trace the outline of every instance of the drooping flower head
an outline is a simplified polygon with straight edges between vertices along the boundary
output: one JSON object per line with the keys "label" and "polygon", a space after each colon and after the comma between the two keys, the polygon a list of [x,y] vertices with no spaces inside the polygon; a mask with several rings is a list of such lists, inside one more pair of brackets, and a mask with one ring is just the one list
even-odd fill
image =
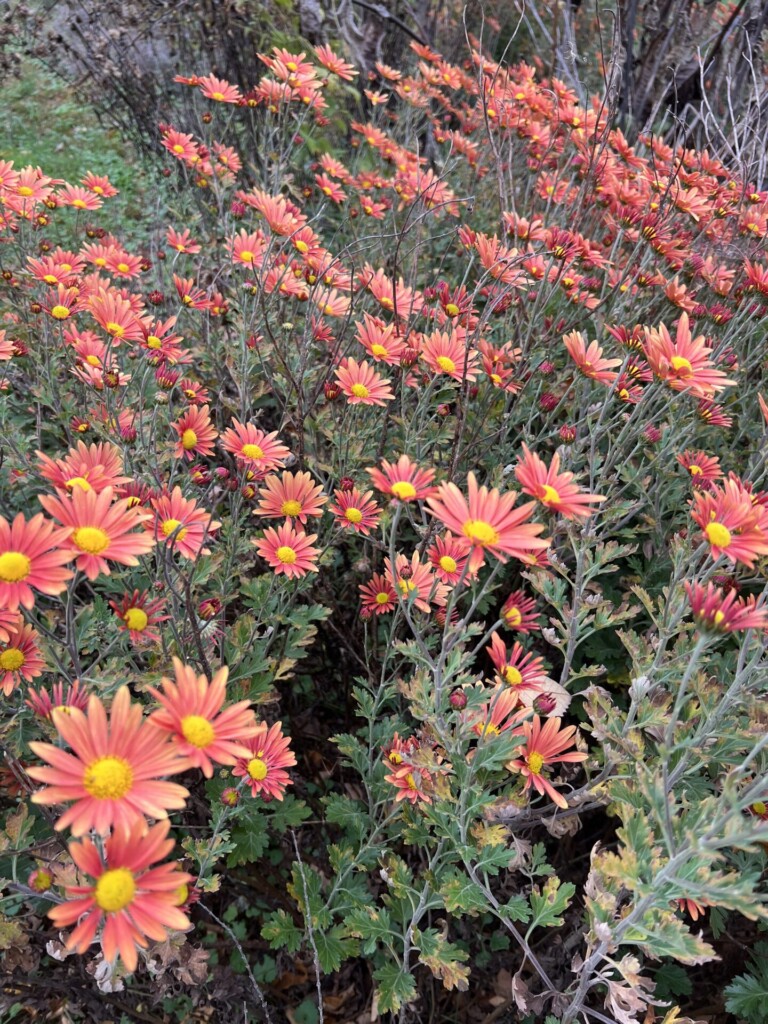
{"label": "drooping flower head", "polygon": [[91,694],[86,714],[73,706],[52,711],[52,720],[60,736],[71,747],[71,754],[49,743],[30,742],[30,748],[47,766],[28,768],[29,776],[48,785],[32,796],[32,802],[47,805],[73,802],[55,824],[57,832],[70,826],[74,836],[81,836],[92,828],[102,834],[111,828],[129,831],[145,818],[165,818],[168,810],[184,808],[188,791],[178,784],[160,780],[165,776],[185,771],[190,765],[156,727],[143,720],[141,705],[132,703],[128,686],[122,686],[114,697],[109,720],[100,697]]}
{"label": "drooping flower head", "polygon": [[67,709],[75,707],[82,711],[86,709],[89,695],[87,691],[80,686],[79,680],[76,680],[65,688],[65,683],[60,680],[53,684],[50,695],[44,687],[40,687],[39,692],[30,686],[28,690],[28,697],[25,702],[40,718],[51,720],[54,709]]}
{"label": "drooping flower head", "polygon": [[483,564],[486,550],[504,563],[507,555],[522,558],[533,552],[546,550],[550,542],[537,536],[544,530],[543,525],[529,522],[536,504],[531,502],[517,508],[513,507],[517,496],[515,492],[500,494],[498,490],[478,486],[474,473],[468,474],[468,499],[453,482],[439,484],[436,496],[427,499],[430,511],[443,525],[458,537],[464,539],[471,550],[469,570],[475,573]]}
{"label": "drooping flower head", "polygon": [[233,775],[244,779],[254,797],[260,795],[282,801],[286,786],[293,783],[286,769],[296,764],[296,759],[290,748],[290,738],[283,735],[280,721],[269,727],[264,722],[259,725],[256,733],[247,742],[248,756],[238,761],[233,771]]}
{"label": "drooping flower head", "polygon": [[720,479],[723,475],[718,458],[710,456],[700,450],[687,450],[676,456],[677,462],[687,470],[689,474],[694,487],[708,489],[710,485]]}
{"label": "drooping flower head", "polygon": [[74,489],[69,497],[45,495],[39,496],[39,500],[48,513],[70,529],[70,534],[65,543],[80,570],[92,581],[101,573],[110,575],[110,563],[132,566],[138,565],[138,556],[148,553],[154,545],[154,539],[144,530],[134,530],[152,517],[139,506],[132,505],[130,499],[114,499],[114,490],[110,486],[99,492],[78,488]]}
{"label": "drooping flower head", "polygon": [[536,601],[529,597],[520,589],[509,594],[501,608],[499,616],[508,628],[521,633],[528,633],[539,628],[539,621],[536,612]]}
{"label": "drooping flower head", "polygon": [[39,512],[27,522],[20,512],[10,524],[0,515],[0,607],[9,612],[15,611],[19,605],[30,610],[35,604],[34,590],[54,597],[66,589],[67,582],[72,576],[71,570],[63,567],[74,558],[71,547],[67,542],[72,530],[68,527],[63,529],[48,520]]}
{"label": "drooping flower head", "polygon": [[623,360],[619,358],[604,359],[602,355],[603,350],[595,339],[587,346],[582,334],[578,330],[564,336],[563,341],[568,352],[579,370],[584,376],[611,387],[618,375],[613,368],[621,366]]}
{"label": "drooping flower head", "polygon": [[101,945],[105,960],[113,963],[119,954],[129,974],[137,968],[137,948],[148,948],[148,940],[161,941],[167,937],[168,930],[187,931],[191,923],[178,906],[178,890],[192,881],[192,876],[180,870],[177,861],[149,867],[170,854],[175,842],[167,837],[171,823],[163,821],[148,829],[139,821],[127,832],[115,832],[104,843],[103,852],[90,838],[69,844],[69,852],[79,871],[92,878],[92,884],[66,887],[67,901],[50,909],[48,915],[58,928],[77,925],[66,941],[66,949],[86,953],[102,924]]}
{"label": "drooping flower head", "polygon": [[494,631],[491,636],[491,645],[486,648],[496,671],[499,682],[515,690],[541,690],[549,681],[544,666],[543,658],[525,650],[520,643],[516,642],[508,649],[502,638]]}
{"label": "drooping flower head", "polygon": [[192,666],[183,664],[178,658],[173,658],[175,681],[162,677],[163,693],[150,687],[149,691],[162,706],[162,710],[154,712],[149,719],[151,724],[170,734],[179,752],[185,756],[209,778],[213,776],[213,763],[234,765],[239,758],[249,757],[249,751],[243,742],[259,733],[254,714],[247,699],[223,708],[229,669],[221,667],[209,682],[205,675],[198,675]]}
{"label": "drooping flower head", "polygon": [[768,607],[764,603],[758,606],[756,596],[750,595],[744,600],[740,599],[735,589],[725,591],[711,582],[705,587],[698,583],[691,584],[687,582],[684,584],[694,618],[701,628],[717,632],[733,632],[751,629],[760,629],[764,630],[768,628]]}
{"label": "drooping flower head", "polygon": [[523,444],[523,457],[516,466],[515,475],[524,493],[531,495],[547,508],[563,515],[566,519],[587,518],[595,512],[589,507],[591,503],[601,502],[605,500],[604,496],[584,492],[573,482],[574,474],[570,472],[559,472],[560,458],[557,452],[553,455],[551,464],[548,469],[542,459]]}

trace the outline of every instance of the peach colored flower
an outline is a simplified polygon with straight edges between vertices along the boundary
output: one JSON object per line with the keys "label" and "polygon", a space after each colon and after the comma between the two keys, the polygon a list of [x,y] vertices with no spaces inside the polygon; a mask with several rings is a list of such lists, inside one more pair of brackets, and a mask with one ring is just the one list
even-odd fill
{"label": "peach colored flower", "polygon": [[68,494],[74,489],[101,491],[108,487],[119,488],[119,485],[129,482],[131,478],[122,474],[123,462],[122,454],[117,447],[109,443],[99,443],[88,446],[80,440],[75,448],[71,449],[63,459],[53,459],[41,452],[37,452],[41,475],[52,484],[56,490]]}
{"label": "peach colored flower", "polygon": [[319,549],[314,547],[313,542],[318,539],[316,534],[308,535],[302,531],[297,531],[288,521],[276,528],[268,527],[261,538],[252,538],[251,543],[255,545],[259,554],[265,559],[274,570],[276,575],[283,574],[291,578],[300,578],[308,572],[318,572],[318,567],[315,560],[320,553]]}
{"label": "peach colored flower", "polygon": [[227,667],[220,668],[209,682],[205,676],[196,674],[194,668],[173,657],[175,683],[166,677],[162,679],[163,693],[150,687],[149,691],[162,706],[162,710],[154,712],[148,721],[170,735],[177,749],[209,778],[213,776],[213,763],[234,765],[238,758],[249,758],[249,751],[243,742],[258,734],[259,730],[248,700],[241,701],[223,708],[226,695]]}
{"label": "peach colored flower", "polygon": [[523,457],[516,466],[515,475],[524,493],[531,495],[547,508],[560,513],[567,519],[587,518],[595,512],[588,504],[604,501],[605,497],[600,495],[585,493],[573,482],[574,474],[570,472],[559,473],[560,458],[557,452],[553,455],[551,464],[548,469],[542,459],[523,444]]}
{"label": "peach colored flower", "polygon": [[204,509],[199,507],[194,499],[184,498],[180,487],[175,487],[170,494],[164,494],[151,498],[151,505],[154,511],[154,522],[151,528],[156,540],[160,543],[164,542],[179,552],[183,558],[193,561],[201,554],[205,555],[211,552],[203,545],[222,524],[213,520],[211,515]]}
{"label": "peach colored flower", "polygon": [[622,365],[623,360],[619,358],[607,359],[602,358],[602,349],[596,340],[590,342],[588,348],[582,334],[578,330],[564,336],[563,341],[569,354],[583,375],[606,385],[613,385],[618,375],[612,368]]}
{"label": "peach colored flower", "polygon": [[49,743],[31,742],[29,747],[47,766],[28,768],[29,776],[48,785],[32,796],[32,803],[51,805],[74,801],[54,825],[57,831],[70,827],[74,836],[82,835],[92,828],[103,834],[110,828],[131,830],[146,817],[159,819],[167,816],[167,810],[184,808],[188,791],[176,783],[161,781],[160,777],[186,771],[190,764],[156,727],[143,720],[141,705],[132,703],[128,686],[121,686],[113,699],[109,721],[100,697],[91,694],[86,715],[75,707],[53,710],[52,720],[60,736],[73,749],[71,754]]}
{"label": "peach colored flower", "polygon": [[232,774],[245,780],[254,797],[260,794],[269,799],[283,800],[285,786],[292,784],[291,779],[285,769],[296,764],[296,759],[290,748],[290,738],[283,735],[280,721],[269,727],[264,723],[260,723],[256,734],[247,741],[248,756],[237,762]]}
{"label": "peach colored flower", "polygon": [[507,763],[506,768],[510,771],[519,771],[525,779],[524,790],[535,788],[540,794],[549,796],[557,806],[565,809],[568,805],[564,797],[556,791],[542,771],[545,767],[558,762],[577,763],[587,759],[588,753],[573,751],[562,753],[575,742],[576,726],[570,726],[560,730],[561,719],[557,717],[549,718],[542,727],[540,718],[536,715],[532,720],[524,722],[515,732],[524,738],[525,742],[520,748],[520,756]]}
{"label": "peach colored flower", "polygon": [[320,485],[316,485],[311,475],[307,472],[295,472],[285,471],[279,477],[276,473],[265,478],[264,485],[259,491],[260,503],[254,511],[255,515],[266,517],[283,517],[296,520],[305,525],[309,516],[321,516],[322,507],[328,500],[324,494]]}
{"label": "peach colored flower", "polygon": [[207,456],[215,454],[213,443],[218,434],[211,422],[208,405],[200,407],[194,406],[187,409],[177,422],[170,424],[177,433],[179,438],[174,449],[175,457],[191,460],[199,456]]}
{"label": "peach colored flower", "polygon": [[138,822],[126,833],[116,832],[107,839],[102,850],[88,838],[69,845],[69,852],[79,871],[93,879],[92,885],[66,886],[67,901],[50,909],[48,915],[58,928],[77,925],[66,941],[66,949],[86,953],[103,923],[100,942],[105,961],[114,962],[119,954],[129,974],[135,970],[138,962],[137,947],[147,948],[149,940],[164,941],[169,930],[184,931],[189,930],[190,922],[179,908],[179,890],[193,880],[191,875],[180,870],[177,861],[149,867],[172,852],[174,841],[168,838],[169,822],[163,821],[148,829]]}
{"label": "peach colored flower", "polygon": [[289,449],[277,440],[277,432],[267,433],[252,423],[242,424],[236,419],[232,419],[233,426],[224,430],[220,440],[221,447],[232,454],[236,459],[263,474],[269,471],[283,466],[291,454]]}
{"label": "peach colored flower", "polygon": [[550,542],[537,536],[544,530],[543,525],[528,522],[536,505],[532,502],[513,509],[517,495],[513,491],[502,495],[494,488],[479,487],[474,474],[468,474],[468,499],[454,483],[442,483],[438,488],[436,495],[427,499],[430,513],[459,538],[463,538],[471,551],[468,571],[475,572],[483,565],[485,552],[489,552],[504,563],[507,555],[525,559],[531,552],[544,551]]}
{"label": "peach colored flower", "polygon": [[727,378],[726,374],[716,368],[709,358],[713,350],[707,346],[704,334],[692,339],[688,315],[683,311],[677,325],[676,337],[673,342],[665,324],[660,324],[658,328],[645,329],[644,353],[655,374],[673,389],[679,391],[688,391],[697,398],[711,399],[728,385],[733,385],[737,382]]}
{"label": "peach colored flower", "polygon": [[77,486],[69,497],[42,495],[38,499],[49,514],[72,530],[65,543],[76,560],[77,567],[93,580],[101,573],[110,575],[110,562],[132,566],[138,565],[138,556],[148,553],[154,545],[154,539],[145,531],[133,531],[151,516],[139,506],[131,505],[130,499],[113,500],[114,490],[110,486],[99,492],[85,491]]}
{"label": "peach colored flower", "polygon": [[72,576],[72,572],[63,566],[72,560],[74,556],[68,541],[72,529],[58,527],[39,513],[27,521],[20,512],[10,524],[0,515],[0,607],[8,611],[15,611],[19,605],[30,610],[35,604],[34,590],[54,597],[66,589],[66,583]]}
{"label": "peach colored flower", "polygon": [[391,463],[386,460],[382,460],[381,469],[369,468],[365,471],[371,476],[374,487],[381,492],[403,502],[422,500],[435,493],[434,481],[435,470],[431,468],[423,469],[404,454],[399,457],[397,463]]}
{"label": "peach colored flower", "polygon": [[358,362],[350,357],[342,360],[334,374],[350,404],[378,405],[383,406],[385,402],[393,400],[395,396],[391,390],[389,380],[380,376],[371,365],[364,361]]}
{"label": "peach colored flower", "polygon": [[27,681],[41,675],[46,666],[37,644],[38,634],[31,626],[25,623],[22,617],[18,616],[15,628],[9,632],[6,644],[0,643],[0,689],[7,698],[22,680]]}

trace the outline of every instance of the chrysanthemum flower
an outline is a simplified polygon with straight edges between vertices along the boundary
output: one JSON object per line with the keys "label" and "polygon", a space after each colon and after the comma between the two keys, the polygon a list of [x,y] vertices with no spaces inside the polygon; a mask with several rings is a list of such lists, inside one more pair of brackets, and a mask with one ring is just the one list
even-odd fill
{"label": "chrysanthemum flower", "polygon": [[292,783],[288,773],[285,769],[296,764],[296,759],[290,748],[290,737],[283,736],[280,721],[269,727],[264,723],[260,723],[256,734],[245,743],[250,755],[238,761],[232,773],[235,776],[244,778],[254,797],[261,794],[271,799],[283,800],[285,787]]}
{"label": "chrysanthemum flower", "polygon": [[164,598],[150,599],[149,592],[136,589],[130,594],[125,593],[120,601],[109,600],[110,606],[116,614],[121,624],[120,628],[129,631],[132,644],[160,643],[160,634],[154,627],[171,617],[162,613],[166,607]]}
{"label": "chrysanthemum flower", "polygon": [[750,595],[744,600],[739,598],[735,589],[726,592],[711,582],[705,587],[698,583],[691,584],[686,582],[685,587],[694,618],[702,628],[720,632],[733,632],[754,629],[768,629],[768,607],[764,603],[758,606],[756,596]]}
{"label": "chrysanthemum flower", "polygon": [[49,766],[28,768],[28,775],[48,786],[32,796],[32,803],[47,805],[75,801],[56,822],[56,831],[70,827],[74,836],[82,835],[92,828],[103,834],[110,828],[129,830],[146,818],[165,818],[168,810],[184,808],[188,791],[176,783],[161,781],[160,777],[184,772],[191,765],[163,736],[159,730],[142,719],[142,707],[132,703],[128,686],[121,686],[114,698],[109,721],[101,700],[95,695],[90,696],[86,715],[74,707],[53,711],[52,720],[60,735],[74,752],[68,753],[49,743],[30,742],[30,748]]}
{"label": "chrysanthemum flower", "polygon": [[543,658],[526,651],[518,641],[508,650],[500,635],[494,631],[491,637],[491,645],[486,649],[496,670],[499,681],[505,685],[516,690],[540,690],[550,682],[545,670]]}
{"label": "chrysanthemum flower", "polygon": [[339,383],[350,404],[383,405],[395,397],[390,387],[390,381],[380,376],[371,365],[364,361],[358,362],[350,357],[342,360],[335,372],[335,376]]}
{"label": "chrysanthemum flower", "polygon": [[128,299],[124,298],[117,290],[99,288],[96,294],[90,296],[87,305],[94,318],[112,339],[112,345],[116,346],[125,341],[139,341],[143,336],[143,332],[141,322]]}
{"label": "chrysanthemum flower", "polygon": [[721,488],[713,484],[711,491],[695,491],[692,501],[692,518],[701,528],[705,539],[710,545],[712,557],[717,558],[723,555],[733,562],[741,562],[751,568],[758,557],[768,554],[768,511],[754,502],[751,494],[737,478],[729,477]]}
{"label": "chrysanthemum flower", "polygon": [[19,621],[18,608],[9,609],[7,608],[0,608],[0,643],[7,643],[11,635],[16,629]]}
{"label": "chrysanthemum flower", "polygon": [[299,578],[309,572],[318,572],[318,567],[315,560],[320,553],[318,548],[313,547],[313,542],[318,539],[316,534],[308,535],[302,531],[297,531],[288,521],[276,528],[268,527],[261,538],[252,538],[251,543],[255,545],[260,556],[265,558],[276,574],[284,574],[290,578]]}
{"label": "chrysanthemum flower", "polygon": [[179,420],[171,424],[179,437],[174,452],[176,458],[183,458],[190,461],[199,456],[206,456],[215,454],[213,443],[218,434],[211,421],[208,406],[197,407],[193,406],[186,410]]}
{"label": "chrysanthemum flower", "polygon": [[[444,583],[452,586],[457,584],[461,579],[464,572],[468,557],[467,545],[451,535],[438,536],[427,552],[430,563],[434,567],[437,578]],[[467,582],[466,575],[463,582]]]}
{"label": "chrysanthemum flower", "polygon": [[433,778],[430,772],[425,769],[419,769],[410,765],[402,765],[390,774],[385,776],[384,780],[395,786],[398,791],[395,799],[396,803],[406,799],[413,805],[420,801],[430,805],[432,801],[430,794],[433,790]]}
{"label": "chrysanthemum flower", "polygon": [[511,593],[506,599],[500,610],[499,617],[508,628],[525,634],[539,628],[539,621],[536,612],[536,601],[529,597],[520,589]]}
{"label": "chrysanthemum flower", "polygon": [[131,506],[129,499],[114,499],[114,491],[110,486],[101,492],[85,491],[78,487],[74,489],[69,497],[42,495],[38,499],[49,514],[72,530],[65,544],[76,558],[76,566],[93,581],[100,573],[110,575],[110,562],[133,566],[138,564],[138,556],[148,553],[154,545],[154,539],[144,530],[134,532],[135,528],[151,517],[139,506]]}
{"label": "chrysanthemum flower", "polygon": [[38,634],[31,626],[25,623],[22,617],[18,616],[15,629],[9,632],[8,641],[4,644],[0,643],[0,689],[6,697],[10,696],[13,690],[23,680],[28,681],[42,674],[46,666],[37,644]]}
{"label": "chrysanthemum flower", "polygon": [[448,333],[436,332],[423,338],[421,349],[421,358],[436,374],[445,375],[459,382],[476,380],[478,372],[478,355],[470,348],[468,352],[465,333],[460,330]]}
{"label": "chrysanthemum flower", "polygon": [[359,585],[361,596],[361,608],[369,613],[379,615],[393,611],[397,603],[397,595],[389,579],[381,573],[375,573],[369,582]]}
{"label": "chrysanthemum flower", "polygon": [[199,79],[198,85],[204,97],[219,102],[236,104],[242,99],[242,95],[237,87],[223,79],[220,79],[213,75],[209,75]]}
{"label": "chrysanthemum flower", "polygon": [[345,529],[350,529],[366,536],[377,526],[382,513],[380,506],[372,498],[373,491],[362,492],[357,488],[348,491],[339,489],[334,491],[335,503],[329,505],[329,509],[334,515],[337,525]]}
{"label": "chrysanthemum flower", "polygon": [[55,489],[68,494],[74,489],[101,491],[108,487],[118,488],[122,484],[129,482],[131,478],[122,474],[123,468],[123,459],[120,450],[110,443],[99,443],[88,446],[81,441],[62,459],[53,459],[41,452],[37,452],[41,475],[53,485]]}
{"label": "chrysanthemum flower", "polygon": [[252,423],[242,424],[236,419],[232,419],[233,426],[224,430],[220,440],[221,447],[232,454],[237,460],[257,470],[262,474],[283,466],[291,454],[289,449],[277,440],[277,432],[267,433],[257,427]]}
{"label": "chrysanthemum flower", "polygon": [[27,521],[20,512],[10,524],[0,515],[0,607],[13,612],[20,606],[31,609],[35,601],[34,590],[54,597],[64,590],[73,573],[64,565],[72,560],[73,553],[67,541],[72,531],[68,528],[59,528],[39,513]]}
{"label": "chrysanthemum flower", "polygon": [[526,715],[527,711],[520,709],[520,694],[513,689],[500,687],[492,692],[490,699],[478,709],[471,712],[468,717],[472,724],[472,731],[480,737],[484,738],[496,736],[502,732],[510,730],[519,723],[521,715]]}
{"label": "chrysanthemum flower", "polygon": [[679,391],[688,391],[696,397],[710,399],[725,387],[736,383],[715,367],[709,359],[712,349],[706,345],[706,339],[703,334],[692,340],[687,312],[683,312],[678,322],[674,343],[665,325],[661,323],[658,328],[645,329],[644,353],[655,374],[673,389]]}
{"label": "chrysanthemum flower", "polygon": [[585,340],[580,332],[575,331],[564,336],[563,341],[569,354],[582,374],[589,378],[610,386],[616,381],[617,375],[613,368],[621,365],[623,360],[619,358],[606,359],[602,357],[602,349],[595,339],[587,346]]}
{"label": "chrysanthemum flower", "polygon": [[430,512],[448,529],[460,538],[464,538],[471,549],[469,570],[474,573],[483,565],[485,551],[490,552],[503,563],[507,554],[522,559],[531,552],[544,551],[550,542],[537,536],[544,530],[543,525],[528,522],[536,505],[532,501],[516,509],[512,507],[517,496],[513,491],[500,495],[498,490],[478,486],[474,473],[468,474],[468,500],[453,482],[439,484],[436,496],[427,498]]}
{"label": "chrysanthemum flower", "polygon": [[573,482],[574,474],[570,472],[559,473],[560,458],[557,452],[553,455],[551,464],[548,469],[542,459],[523,444],[523,457],[516,466],[515,475],[524,493],[531,495],[547,508],[560,513],[567,519],[587,518],[595,512],[588,504],[604,501],[605,497],[599,495],[584,493]]}
{"label": "chrysanthemum flower", "polygon": [[570,726],[560,730],[561,719],[557,717],[549,718],[542,727],[539,716],[534,716],[533,720],[525,722],[515,731],[526,740],[520,750],[520,756],[505,764],[508,771],[519,771],[525,779],[524,791],[534,788],[541,794],[549,796],[557,806],[565,809],[568,805],[565,799],[552,785],[543,773],[544,767],[559,762],[577,763],[587,759],[588,753],[573,751],[562,753],[575,742],[576,726]]}
{"label": "chrysanthemum flower", "polygon": [[164,541],[176,550],[185,558],[193,561],[201,554],[210,554],[209,549],[203,546],[208,538],[221,526],[220,522],[212,520],[212,516],[193,499],[185,499],[179,486],[170,493],[151,498],[151,505],[155,513],[154,522],[151,528],[154,536],[159,543]]}
{"label": "chrysanthemum flower", "polygon": [[84,711],[87,706],[89,695],[87,691],[82,689],[78,679],[68,685],[65,692],[65,683],[60,680],[53,684],[50,695],[43,686],[38,692],[30,686],[28,690],[28,697],[25,702],[40,718],[51,720],[54,709],[67,709],[74,707]]}
{"label": "chrysanthemum flower", "polygon": [[718,458],[710,456],[700,450],[687,450],[676,456],[677,462],[687,470],[690,475],[693,486],[699,488],[706,488],[712,483],[720,479],[723,475]]}
{"label": "chrysanthemum flower", "polygon": [[396,333],[396,327],[394,323],[387,324],[379,318],[363,312],[363,322],[356,324],[357,335],[358,341],[362,344],[366,351],[375,361],[384,363],[388,365],[398,366],[407,347],[401,335]]}
{"label": "chrysanthemum flower", "polygon": [[382,460],[381,469],[369,468],[365,471],[371,476],[373,485],[381,492],[403,502],[423,500],[435,493],[434,481],[435,470],[431,468],[423,469],[404,454],[399,457],[397,463],[391,463],[386,460]]}
{"label": "chrysanthemum flower", "polygon": [[149,691],[162,706],[162,710],[154,712],[149,719],[151,724],[170,734],[179,752],[184,755],[210,779],[213,774],[213,763],[234,765],[238,759],[248,758],[250,752],[243,741],[260,733],[248,700],[242,701],[223,708],[229,668],[221,667],[209,682],[205,676],[196,674],[194,668],[174,658],[175,683],[166,677],[162,679],[163,693],[150,687]]}
{"label": "chrysanthemum flower", "polygon": [[328,45],[322,45],[314,48],[319,61],[326,69],[347,81],[352,81],[358,72],[353,65],[344,61],[335,54]]}
{"label": "chrysanthemum flower", "polygon": [[282,517],[296,520],[305,525],[309,516],[321,516],[322,506],[329,500],[323,493],[322,486],[316,485],[311,475],[307,472],[294,473],[286,471],[279,476],[275,474],[268,476],[259,491],[260,503],[254,511],[255,515],[266,517]]}
{"label": "chrysanthemum flower", "polygon": [[119,954],[129,974],[135,970],[138,962],[137,947],[148,948],[148,939],[159,941],[166,939],[168,930],[187,931],[191,923],[178,907],[178,888],[191,882],[192,876],[179,870],[178,861],[149,867],[172,851],[175,842],[168,838],[170,822],[159,822],[148,830],[142,823],[136,823],[130,831],[113,833],[104,844],[103,853],[89,838],[69,845],[69,852],[79,871],[93,879],[90,885],[66,887],[67,901],[50,909],[48,915],[58,928],[78,924],[66,941],[66,949],[86,954],[102,923],[101,947],[106,961],[114,962]]}
{"label": "chrysanthemum flower", "polygon": [[446,585],[438,580],[431,565],[427,563],[422,563],[420,553],[416,550],[409,559],[403,554],[396,554],[394,572],[390,558],[385,558],[386,575],[404,602],[414,604],[416,608],[428,614],[430,613],[432,604],[445,605],[449,589]]}

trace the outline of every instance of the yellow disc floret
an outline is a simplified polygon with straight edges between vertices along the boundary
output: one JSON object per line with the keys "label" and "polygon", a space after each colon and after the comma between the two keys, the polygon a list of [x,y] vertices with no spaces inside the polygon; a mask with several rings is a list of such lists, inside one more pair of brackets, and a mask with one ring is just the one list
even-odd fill
{"label": "yellow disc floret", "polygon": [[260,448],[257,444],[247,443],[241,447],[241,453],[244,458],[254,460],[264,458],[264,453],[261,447]]}
{"label": "yellow disc floret", "polygon": [[212,743],[215,737],[215,732],[210,722],[202,716],[198,715],[188,715],[181,719],[181,730],[184,737],[192,746],[199,748],[203,748]]}
{"label": "yellow disc floret", "polygon": [[18,671],[24,664],[26,659],[24,654],[19,648],[8,648],[0,654],[0,670],[8,672]]}
{"label": "yellow disc floret", "polygon": [[391,485],[391,491],[394,496],[400,500],[404,501],[408,500],[412,500],[416,497],[417,493],[416,489],[413,484],[407,481],[399,481]]}
{"label": "yellow disc floret", "polygon": [[75,529],[72,535],[72,540],[78,548],[89,554],[95,555],[99,555],[109,547],[110,539],[107,533],[100,528],[96,527],[83,526]]}
{"label": "yellow disc floret", "polygon": [[276,558],[283,564],[291,565],[295,563],[297,559],[296,551],[291,547],[287,545],[281,545],[276,551]]}
{"label": "yellow disc floret", "polygon": [[126,868],[116,868],[104,872],[97,881],[94,892],[94,898],[99,908],[107,913],[114,913],[122,910],[131,903],[135,895],[136,885],[132,873]]}
{"label": "yellow disc floret", "polygon": [[263,781],[266,777],[268,773],[268,765],[262,758],[257,756],[251,759],[247,765],[247,770],[250,777],[257,781]]}
{"label": "yellow disc floret", "polygon": [[704,531],[707,538],[713,546],[724,549],[730,545],[731,541],[731,533],[724,525],[716,521],[707,524]]}
{"label": "yellow disc floret", "polygon": [[483,520],[470,520],[464,523],[462,530],[465,536],[471,541],[473,545],[485,547],[498,544],[499,538],[499,534],[491,524]]}
{"label": "yellow disc floret", "polygon": [[128,629],[132,631],[141,632],[146,629],[149,621],[147,613],[143,609],[136,607],[132,607],[125,612],[123,619]]}
{"label": "yellow disc floret", "polygon": [[130,791],[133,785],[133,772],[129,763],[123,758],[108,755],[97,759],[87,766],[83,779],[83,786],[89,795],[97,799],[106,799],[115,800],[120,799]]}
{"label": "yellow disc floret", "polygon": [[29,558],[22,553],[14,551],[8,551],[0,555],[0,581],[7,583],[16,583],[25,579],[29,576],[31,569],[31,562]]}
{"label": "yellow disc floret", "polygon": [[530,771],[533,774],[540,775],[544,762],[544,757],[539,753],[534,751],[527,756],[527,764]]}
{"label": "yellow disc floret", "polygon": [[299,516],[302,510],[302,505],[298,500],[290,499],[282,503],[281,510],[281,514],[290,517],[294,517]]}

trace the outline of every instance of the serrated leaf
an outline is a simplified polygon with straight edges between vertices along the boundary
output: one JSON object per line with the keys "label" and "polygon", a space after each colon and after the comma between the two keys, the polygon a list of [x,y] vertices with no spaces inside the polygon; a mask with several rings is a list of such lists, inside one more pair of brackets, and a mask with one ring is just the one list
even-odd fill
{"label": "serrated leaf", "polygon": [[416,987],[414,978],[397,963],[387,963],[373,972],[373,977],[377,984],[376,1000],[378,1011],[382,1013],[397,1013],[403,1005],[412,1001],[416,995]]}
{"label": "serrated leaf", "polygon": [[242,827],[238,826],[232,829],[231,839],[236,848],[230,852],[226,862],[229,868],[255,862],[261,858],[268,844],[268,836],[266,830],[249,827]]}
{"label": "serrated leaf", "polygon": [[321,968],[324,974],[330,974],[337,971],[344,960],[356,954],[358,949],[357,941],[346,935],[343,926],[337,925],[328,930],[316,930],[313,935]]}
{"label": "serrated leaf", "polygon": [[300,948],[303,936],[301,931],[285,911],[281,909],[270,914],[261,931],[262,937],[268,941],[273,949],[285,948],[292,954]]}
{"label": "serrated leaf", "polygon": [[575,885],[569,882],[563,883],[556,877],[549,877],[541,889],[534,885],[530,895],[530,904],[532,912],[531,927],[556,927],[563,924],[562,914],[567,908],[576,891]]}

